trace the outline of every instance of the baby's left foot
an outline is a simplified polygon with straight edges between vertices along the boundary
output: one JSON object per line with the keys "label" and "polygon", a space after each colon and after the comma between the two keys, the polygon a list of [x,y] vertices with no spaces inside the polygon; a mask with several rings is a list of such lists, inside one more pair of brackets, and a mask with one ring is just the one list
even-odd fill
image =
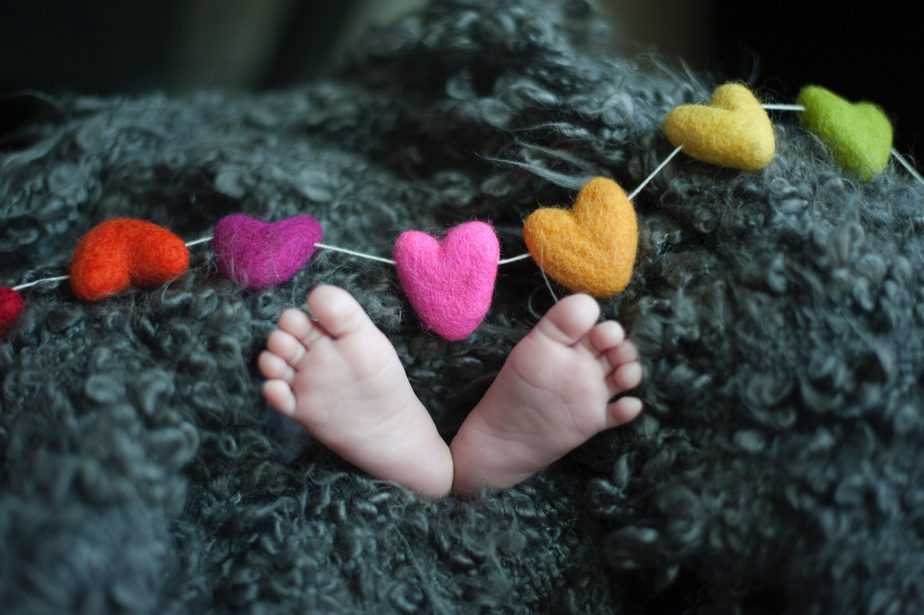
{"label": "baby's left foot", "polygon": [[610,403],[611,398],[638,385],[643,377],[635,347],[626,340],[622,327],[613,320],[596,324],[599,314],[598,302],[586,295],[572,295],[558,302],[523,340],[512,351],[496,380],[463,424],[451,445],[454,463],[453,493],[472,494],[484,487],[501,488],[519,483],[566,454],[600,431],[630,422],[640,413],[643,403],[636,397],[624,397]]}

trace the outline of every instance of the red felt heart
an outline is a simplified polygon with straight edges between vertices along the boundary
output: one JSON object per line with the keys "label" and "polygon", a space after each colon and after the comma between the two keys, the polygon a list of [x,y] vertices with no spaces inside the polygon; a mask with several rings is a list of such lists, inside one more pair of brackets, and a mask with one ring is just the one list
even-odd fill
{"label": "red felt heart", "polygon": [[23,297],[17,292],[9,288],[0,288],[0,335],[5,334],[13,325],[17,320],[23,311],[25,303]]}
{"label": "red felt heart", "polygon": [[118,218],[101,223],[89,231],[80,241],[75,250],[71,265],[71,286],[77,297],[86,301],[97,301],[132,287],[146,287],[159,286],[185,273],[189,264],[189,252],[183,240],[165,228],[152,223],[136,219]]}

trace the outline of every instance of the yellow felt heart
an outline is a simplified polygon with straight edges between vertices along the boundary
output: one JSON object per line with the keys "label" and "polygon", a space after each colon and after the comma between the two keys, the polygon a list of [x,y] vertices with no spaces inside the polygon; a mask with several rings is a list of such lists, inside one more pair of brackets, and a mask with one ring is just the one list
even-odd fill
{"label": "yellow felt heart", "polygon": [[775,141],[772,123],[760,103],[747,87],[736,83],[721,85],[716,89],[709,105],[681,105],[670,112],[665,120],[663,128],[669,140],[676,146],[681,146],[688,155],[708,163],[750,171],[760,170],[771,162],[775,151]]}
{"label": "yellow felt heart", "polygon": [[608,297],[622,291],[630,281],[634,265],[638,242],[638,226],[634,208],[622,188],[610,179],[599,177],[591,180],[582,187],[572,209],[544,208],[536,210],[526,219],[523,230],[525,242],[532,257],[543,270],[563,285],[576,292],[585,292],[597,297]]}

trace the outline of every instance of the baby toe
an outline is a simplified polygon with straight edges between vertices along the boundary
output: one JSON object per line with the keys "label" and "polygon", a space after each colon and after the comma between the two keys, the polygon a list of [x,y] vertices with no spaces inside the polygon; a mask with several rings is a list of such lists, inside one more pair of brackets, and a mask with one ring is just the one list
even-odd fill
{"label": "baby toe", "polygon": [[615,369],[610,379],[618,392],[625,391],[636,387],[642,382],[643,372],[641,365],[637,362],[632,362],[622,365]]}
{"label": "baby toe", "polygon": [[296,401],[293,392],[287,383],[281,380],[270,380],[263,384],[262,392],[265,399],[274,409],[287,416],[293,416],[295,412]]}
{"label": "baby toe", "polygon": [[372,324],[368,316],[353,296],[343,289],[328,285],[319,285],[309,294],[308,305],[312,314],[327,333],[336,339],[361,331]]}
{"label": "baby toe", "polygon": [[267,342],[267,349],[290,365],[295,366],[301,359],[304,355],[306,351],[304,345],[291,335],[280,329],[275,329],[269,336]]}
{"label": "baby toe", "polygon": [[594,324],[599,316],[599,304],[589,295],[578,294],[566,297],[553,306],[535,327],[533,331],[540,335],[560,344],[569,346],[581,341]]}
{"label": "baby toe", "polygon": [[258,367],[265,378],[281,380],[287,383],[291,383],[294,377],[294,372],[293,368],[277,355],[268,351],[263,351],[258,358]]}
{"label": "baby toe", "polygon": [[633,397],[623,397],[608,405],[607,422],[607,427],[617,427],[628,423],[635,419],[641,412],[643,405],[640,399]]}
{"label": "baby toe", "polygon": [[617,368],[627,363],[638,360],[639,355],[637,349],[633,343],[629,341],[624,341],[615,347],[608,350],[606,354],[607,358],[613,367]]}
{"label": "baby toe", "polygon": [[277,324],[279,329],[287,333],[296,339],[302,339],[308,334],[311,328],[311,324],[307,314],[302,309],[290,308],[282,312]]}
{"label": "baby toe", "polygon": [[615,321],[609,320],[598,324],[592,328],[588,335],[589,340],[593,349],[598,353],[602,353],[621,344],[625,339],[625,332],[621,325]]}

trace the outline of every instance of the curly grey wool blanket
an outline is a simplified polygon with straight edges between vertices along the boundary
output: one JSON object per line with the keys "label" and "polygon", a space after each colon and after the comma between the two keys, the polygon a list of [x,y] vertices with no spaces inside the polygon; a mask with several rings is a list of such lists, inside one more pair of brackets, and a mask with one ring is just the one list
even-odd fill
{"label": "curly grey wool blanket", "polygon": [[[0,343],[0,601],[4,613],[722,613],[920,613],[924,608],[924,446],[924,190],[894,168],[867,185],[845,174],[792,114],[776,116],[777,158],[759,174],[722,170],[680,156],[635,200],[642,232],[635,276],[625,293],[603,303],[604,315],[621,319],[642,352],[644,416],[629,427],[605,433],[523,485],[474,500],[428,500],[354,469],[277,417],[262,401],[255,360],[277,315],[323,281],[352,291],[394,344],[420,397],[448,438],[490,382],[510,349],[552,303],[540,273],[528,259],[501,268],[492,309],[483,325],[464,342],[447,343],[420,327],[389,266],[321,251],[291,283],[264,292],[245,292],[216,272],[209,245],[194,247],[191,272],[165,287],[83,305],[64,284],[29,288],[24,318]],[[602,28],[585,2],[450,0],[367,39],[367,53],[336,77],[289,91],[257,95],[204,93],[184,98],[59,98],[42,103],[43,114],[4,137],[0,154],[0,281],[7,285],[64,272],[78,237],[111,216],[141,217],[166,226],[188,240],[207,235],[220,216],[238,211],[270,220],[308,212],[322,220],[328,243],[387,256],[398,233],[411,228],[435,233],[470,218],[494,222],[506,256],[522,253],[521,220],[538,206],[570,203],[585,178],[604,174],[631,190],[671,151],[658,126],[675,104],[707,100],[715,82],[609,57],[601,50]]]}

